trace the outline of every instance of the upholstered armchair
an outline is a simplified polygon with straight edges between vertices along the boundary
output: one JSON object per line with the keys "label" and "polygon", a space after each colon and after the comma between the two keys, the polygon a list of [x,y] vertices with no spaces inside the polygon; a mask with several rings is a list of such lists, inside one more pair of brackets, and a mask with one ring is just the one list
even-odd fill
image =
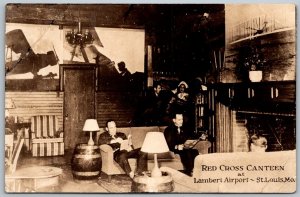
{"label": "upholstered armchair", "polygon": [[31,117],[31,148],[32,156],[49,156],[64,155],[64,146],[63,131],[59,130],[57,117],[54,115],[39,115]]}
{"label": "upholstered armchair", "polygon": [[[114,152],[111,146],[104,144],[102,145],[100,145],[101,156],[102,160],[102,166],[101,171],[108,175],[108,179],[109,183],[111,180],[111,176],[114,175],[121,174],[125,174],[125,172],[123,170],[115,160],[114,161],[113,154]],[[136,167],[136,159],[132,158],[133,159],[128,159],[130,165],[132,170],[134,170]]]}

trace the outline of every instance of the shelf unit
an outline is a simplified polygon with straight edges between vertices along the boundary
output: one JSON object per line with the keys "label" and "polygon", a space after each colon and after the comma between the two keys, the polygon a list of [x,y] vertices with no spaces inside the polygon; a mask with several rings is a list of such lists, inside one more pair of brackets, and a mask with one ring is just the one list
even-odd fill
{"label": "shelf unit", "polygon": [[208,116],[208,91],[201,91],[197,96],[196,94],[195,109],[195,130],[197,133],[201,133],[205,132],[207,135],[209,127]]}
{"label": "shelf unit", "polygon": [[205,133],[208,137],[208,139],[211,143],[211,148],[210,146],[209,152],[215,152],[215,146],[216,148],[215,139],[216,136],[215,131],[215,121],[216,123],[215,116],[215,103],[216,89],[212,86],[208,86],[208,88],[206,91],[202,91],[196,95],[195,100],[195,127],[196,135],[200,137],[202,135],[201,134]]}

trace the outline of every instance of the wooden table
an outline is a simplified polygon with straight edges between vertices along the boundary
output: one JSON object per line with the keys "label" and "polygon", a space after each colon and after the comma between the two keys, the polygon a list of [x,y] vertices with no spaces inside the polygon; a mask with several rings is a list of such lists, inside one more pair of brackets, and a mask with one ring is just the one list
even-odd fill
{"label": "wooden table", "polygon": [[9,192],[22,192],[21,189],[21,183],[26,180],[28,181],[32,180],[34,182],[33,183],[30,189],[34,191],[36,191],[41,188],[53,186],[54,187],[59,185],[59,177],[62,173],[62,169],[56,167],[44,166],[33,166],[35,167],[31,167],[23,168],[18,170],[14,173],[10,175],[5,175],[5,183],[6,185],[11,184],[13,184],[11,189],[9,189],[13,191],[6,191]]}

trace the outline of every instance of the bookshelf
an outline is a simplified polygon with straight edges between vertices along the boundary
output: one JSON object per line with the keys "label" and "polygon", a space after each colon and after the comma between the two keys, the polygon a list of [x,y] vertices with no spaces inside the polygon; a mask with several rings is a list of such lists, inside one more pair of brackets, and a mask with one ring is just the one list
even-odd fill
{"label": "bookshelf", "polygon": [[198,133],[196,134],[206,133],[207,135],[209,127],[208,106],[208,92],[206,91],[201,91],[200,93],[196,95],[195,108],[195,131]]}

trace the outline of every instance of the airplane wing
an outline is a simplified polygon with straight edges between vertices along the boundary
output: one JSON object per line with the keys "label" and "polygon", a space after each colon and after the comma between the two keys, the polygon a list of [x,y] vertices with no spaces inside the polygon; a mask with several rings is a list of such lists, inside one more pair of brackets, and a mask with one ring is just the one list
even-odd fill
{"label": "airplane wing", "polygon": [[14,52],[16,54],[20,54],[19,60],[15,60],[11,59],[11,61],[6,61],[5,68],[6,66],[6,74],[9,75],[18,74],[22,74],[30,72],[36,77],[39,70],[49,65],[53,66],[57,64],[58,60],[57,55],[56,57],[55,51],[49,51],[45,54],[35,54],[21,29],[16,29],[6,33],[6,44],[7,48]]}
{"label": "airplane wing", "polygon": [[21,53],[21,56],[26,54],[27,52],[32,50],[22,30],[20,29],[16,29],[6,33],[6,37],[5,38],[6,44],[9,49],[10,47],[12,51],[17,54],[20,53]]}
{"label": "airplane wing", "polygon": [[101,41],[94,27],[93,27],[90,29],[89,30],[92,35],[94,39],[93,44],[95,44],[101,47],[105,47],[104,46]]}

